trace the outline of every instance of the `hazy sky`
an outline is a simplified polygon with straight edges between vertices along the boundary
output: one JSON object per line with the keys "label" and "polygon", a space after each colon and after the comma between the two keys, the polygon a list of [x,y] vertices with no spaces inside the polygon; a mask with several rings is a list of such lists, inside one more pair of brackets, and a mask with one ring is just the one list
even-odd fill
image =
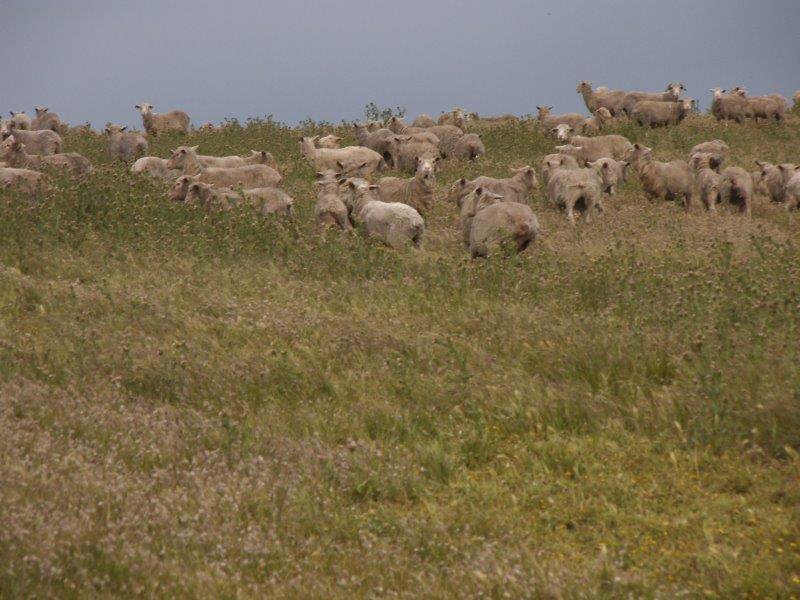
{"label": "hazy sky", "polygon": [[140,123],[133,105],[143,100],[153,103],[158,111],[179,107],[189,111],[194,123],[272,114],[280,121],[295,122],[306,117],[335,121],[361,117],[366,102],[405,106],[411,116],[425,111],[435,116],[455,105],[484,114],[535,112],[536,104],[552,104],[558,112],[585,110],[574,88],[580,79],[617,88],[661,91],[668,81],[679,80],[708,107],[711,87],[744,84],[753,93],[778,90],[788,96],[800,86],[800,0],[566,0],[561,2],[530,0],[282,0],[173,1],[169,0],[2,0],[0,22],[1,110],[33,110],[33,105],[46,104],[71,123]]}

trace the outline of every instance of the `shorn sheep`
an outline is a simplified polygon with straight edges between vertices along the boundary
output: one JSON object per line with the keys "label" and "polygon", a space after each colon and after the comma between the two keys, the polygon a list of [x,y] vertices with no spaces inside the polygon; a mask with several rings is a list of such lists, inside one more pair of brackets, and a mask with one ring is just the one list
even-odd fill
{"label": "shorn sheep", "polygon": [[352,189],[347,201],[350,214],[355,223],[363,226],[364,234],[369,238],[377,239],[396,250],[421,247],[425,230],[425,225],[422,216],[412,207],[405,203],[399,202],[385,202],[374,196],[379,187],[363,181],[348,180],[348,184]]}
{"label": "shorn sheep", "polygon": [[174,110],[164,113],[155,113],[153,110],[153,105],[148,103],[142,103],[135,106],[140,112],[142,119],[144,128],[147,134],[157,136],[164,133],[177,132],[185,134],[189,132],[190,119],[187,113],[181,110]]}

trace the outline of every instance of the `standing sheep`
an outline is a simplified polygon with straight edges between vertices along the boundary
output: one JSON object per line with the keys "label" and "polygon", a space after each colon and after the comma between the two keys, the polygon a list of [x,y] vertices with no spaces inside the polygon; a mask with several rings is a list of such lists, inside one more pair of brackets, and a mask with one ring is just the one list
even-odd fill
{"label": "standing sheep", "polygon": [[674,126],[678,124],[688,115],[692,112],[693,106],[692,100],[685,99],[672,102],[647,100],[640,101],[636,103],[629,114],[633,118],[642,126],[653,128],[657,127]]}
{"label": "standing sheep", "polygon": [[513,245],[516,252],[522,252],[534,242],[539,232],[538,220],[529,206],[513,202],[504,201],[503,197],[478,187],[473,193],[474,201],[467,203],[471,209],[467,215],[471,221],[469,236],[469,250],[471,258],[486,257],[505,240],[509,240]]}
{"label": "standing sheep", "polygon": [[569,141],[569,145],[555,147],[558,152],[574,155],[578,162],[583,165],[606,157],[618,159],[624,159],[626,155],[632,147],[631,142],[623,136],[619,135],[606,135],[592,138],[581,136],[573,136]]}
{"label": "standing sheep", "polygon": [[569,113],[558,115],[554,115],[550,114],[552,107],[546,106],[537,106],[538,114],[538,123],[540,128],[543,132],[547,132],[559,125],[564,124],[570,125],[575,133],[581,133],[585,120],[583,116],[577,113]]}
{"label": "standing sheep", "polygon": [[595,111],[593,116],[585,120],[582,128],[584,135],[598,135],[602,130],[605,124],[613,118],[608,109],[604,107],[600,107]]}
{"label": "standing sheep", "polygon": [[753,116],[752,109],[750,108],[746,99],[738,95],[734,94],[725,95],[725,90],[718,88],[710,90],[714,95],[711,107],[711,114],[715,117],[717,121],[728,120],[732,120],[742,124],[746,118]]}
{"label": "standing sheep", "polygon": [[352,228],[347,207],[339,195],[339,180],[329,172],[318,172],[315,184],[317,191],[317,199],[314,210],[316,227],[320,232],[329,228],[340,229],[349,232]]}
{"label": "standing sheep", "polygon": [[49,111],[47,107],[38,106],[35,108],[36,116],[31,125],[31,129],[36,130],[50,130],[57,133],[61,133],[69,128],[64,124],[63,124],[58,114]]}
{"label": "standing sheep", "polygon": [[126,131],[127,127],[110,124],[105,128],[107,139],[107,149],[108,153],[112,158],[130,162],[137,158],[147,154],[149,145],[145,137],[138,133],[130,132]]}
{"label": "standing sheep", "polygon": [[276,170],[278,166],[276,161],[271,153],[267,151],[261,151],[251,150],[249,155],[245,156],[239,156],[235,155],[218,157],[219,156],[201,155],[197,154],[197,159],[203,167],[229,168],[259,164],[264,164]]}
{"label": "standing sheep", "polygon": [[784,120],[784,114],[788,107],[788,102],[783,96],[776,94],[764,96],[750,97],[743,88],[738,87],[733,89],[731,94],[744,98],[750,111],[752,117],[757,124],[759,118],[781,122]]}
{"label": "standing sheep", "polygon": [[463,159],[473,161],[479,157],[485,155],[486,151],[482,140],[480,134],[473,133],[469,133],[460,137],[456,142],[452,152],[452,156],[457,159]]}
{"label": "standing sheep", "polygon": [[18,112],[10,111],[11,121],[16,129],[21,130],[29,130],[33,129],[32,124],[32,118],[23,111]]}
{"label": "standing sheep", "polygon": [[393,145],[392,140],[396,134],[389,129],[383,128],[377,130],[373,132],[368,131],[365,125],[353,123],[354,134],[359,145],[372,150],[381,155],[386,164],[393,167],[397,166],[396,146]]}
{"label": "standing sheep", "polygon": [[432,207],[436,182],[435,173],[435,160],[428,158],[417,160],[415,175],[409,179],[403,179],[395,177],[385,177],[378,180],[377,185],[378,194],[381,201],[386,202],[397,202],[407,204],[424,216]]}
{"label": "standing sheep", "polygon": [[696,171],[695,179],[701,200],[706,210],[713,212],[716,210],[716,205],[719,201],[721,179],[719,174],[713,170],[707,167],[703,167]]}
{"label": "standing sheep", "polygon": [[16,128],[13,122],[7,122],[1,138],[6,139],[13,135],[18,141],[25,145],[26,150],[31,154],[42,155],[50,155],[60,153],[63,146],[62,138],[56,133],[49,130],[20,130]]}
{"label": "standing sheep", "polygon": [[437,162],[441,158],[441,154],[437,146],[425,141],[417,141],[412,138],[408,138],[404,136],[395,136],[393,139],[394,148],[393,152],[397,158],[397,168],[401,171],[406,171],[415,172],[419,161],[429,159]]}
{"label": "standing sheep", "polygon": [[455,126],[446,124],[444,125],[436,125],[424,130],[428,133],[435,135],[439,140],[439,150],[444,158],[454,155],[457,142],[464,134],[463,130]]}
{"label": "standing sheep", "polygon": [[577,92],[582,95],[587,108],[590,113],[594,114],[598,108],[603,107],[607,109],[613,117],[624,115],[624,105],[626,92],[619,90],[609,90],[606,88],[599,88],[593,91],[591,82],[585,81],[581,81],[577,87]]}
{"label": "standing sheep", "polygon": [[191,147],[181,146],[174,151],[167,163],[167,169],[181,169],[185,175],[198,175],[197,181],[214,184],[220,187],[235,187],[240,186],[245,188],[268,187],[279,185],[282,180],[280,173],[265,164],[254,164],[227,168],[205,167],[200,163],[196,152],[197,146]]}
{"label": "standing sheep", "polygon": [[451,125],[463,130],[465,123],[465,114],[463,109],[457,107],[450,111],[439,116],[437,123],[439,125]]}
{"label": "standing sheep", "polygon": [[741,212],[750,217],[751,213],[753,190],[753,183],[750,174],[740,167],[728,167],[722,173],[720,177],[720,186],[719,197],[720,203],[728,203],[734,205],[739,206]]}
{"label": "standing sheep", "polygon": [[594,169],[597,174],[602,187],[603,192],[609,195],[616,194],[618,186],[627,181],[627,171],[630,163],[623,161],[617,161],[611,158],[602,158],[597,161],[589,163],[588,167]]}
{"label": "standing sheep", "polygon": [[682,160],[676,160],[668,163],[655,161],[652,156],[652,149],[636,143],[628,154],[628,160],[633,166],[639,176],[645,191],[649,196],[664,200],[683,198],[686,208],[690,208],[693,203],[693,178],[691,170],[687,162]]}
{"label": "standing sheep", "polygon": [[713,140],[711,141],[703,142],[696,145],[690,151],[690,156],[699,153],[709,153],[722,155],[723,159],[727,157],[729,151],[729,147],[723,140]]}
{"label": "standing sheep", "polygon": [[585,222],[590,224],[592,211],[595,207],[600,213],[604,212],[601,194],[601,184],[598,172],[594,169],[560,169],[551,173],[548,183],[547,191],[548,199],[559,208],[564,209],[571,224],[575,225],[575,217],[574,213],[576,209],[583,212]]}
{"label": "standing sheep", "polygon": [[545,187],[548,185],[550,174],[557,169],[579,169],[580,166],[573,155],[555,153],[547,155],[542,159],[541,168],[542,181]]}
{"label": "standing sheep", "polygon": [[25,146],[13,134],[0,144],[0,159],[4,160],[10,167],[31,169],[36,170],[47,167],[53,167],[69,171],[71,175],[78,177],[89,175],[93,172],[91,162],[85,157],[77,153],[70,153],[46,155],[28,155]]}
{"label": "standing sheep", "polygon": [[328,149],[316,148],[314,144],[315,138],[307,137],[300,137],[300,150],[302,155],[314,165],[317,170],[352,171],[357,170],[364,175],[369,175],[378,169],[384,161],[382,156],[369,148],[354,146],[337,149]]}
{"label": "standing sheep", "polygon": [[518,168],[510,168],[512,176],[508,178],[496,178],[481,176],[471,181],[461,178],[451,188],[449,197],[456,200],[460,207],[463,198],[479,187],[485,190],[502,196],[506,201],[527,204],[530,198],[530,193],[538,184],[534,169],[526,165]]}
{"label": "standing sheep", "polygon": [[788,182],[794,174],[795,165],[789,163],[785,163],[778,165],[756,160],[756,163],[760,171],[760,182],[772,202],[782,203],[785,199],[785,194],[786,186]]}
{"label": "standing sheep", "polygon": [[636,105],[641,101],[664,102],[673,102],[678,101],[681,93],[685,90],[685,86],[680,83],[669,83],[666,87],[665,92],[659,93],[637,92],[626,92],[623,106],[625,113],[633,118]]}
{"label": "standing sheep", "polygon": [[724,160],[722,155],[714,153],[699,152],[691,155],[689,162],[691,168],[695,171],[708,168],[717,173]]}
{"label": "standing sheep", "polygon": [[142,103],[135,106],[140,112],[142,119],[144,128],[147,134],[157,136],[163,133],[176,132],[185,134],[189,132],[190,119],[187,113],[181,110],[174,110],[164,113],[157,113],[153,112],[153,105],[148,103]]}
{"label": "standing sheep", "polygon": [[364,232],[367,237],[379,240],[396,250],[401,250],[408,247],[417,248],[421,247],[425,229],[424,221],[421,215],[412,207],[407,204],[399,202],[386,202],[378,199],[373,195],[378,186],[361,181],[348,180],[348,184],[351,189],[351,193],[348,200],[348,209],[355,223],[363,224]]}
{"label": "standing sheep", "polygon": [[800,208],[800,164],[795,167],[797,171],[787,183],[786,187],[784,207],[788,210],[796,209]]}

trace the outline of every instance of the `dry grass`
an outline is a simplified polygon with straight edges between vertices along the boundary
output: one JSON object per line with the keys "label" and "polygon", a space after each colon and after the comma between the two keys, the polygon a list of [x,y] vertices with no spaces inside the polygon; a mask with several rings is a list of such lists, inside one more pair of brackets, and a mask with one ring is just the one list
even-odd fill
{"label": "dry grass", "polygon": [[[67,182],[37,206],[26,206],[8,196],[0,208],[0,574],[0,597],[58,596],[449,597],[793,597],[800,593],[800,219],[759,198],[751,221],[725,210],[714,216],[649,201],[632,181],[593,225],[572,227],[537,194],[534,204],[546,234],[530,253],[472,263],[461,248],[455,208],[440,200],[429,220],[425,250],[399,254],[356,237],[314,234],[311,168],[298,157],[296,132],[264,120],[186,139],[210,154],[268,148],[279,160],[300,215],[295,226],[242,213],[209,215],[167,202],[162,188],[105,161],[102,140],[86,135],[68,139],[68,149],[85,153],[99,165],[97,177],[80,185]],[[800,126],[796,114],[787,126],[721,126],[698,116],[674,129],[650,132],[622,123],[617,130],[654,147],[657,158],[681,157],[696,142],[720,136],[732,146],[732,163],[750,166],[755,158],[798,161]],[[440,175],[441,199],[449,183],[461,175],[504,174],[509,165],[534,164],[555,145],[524,125],[487,131],[487,158],[481,165],[448,164]],[[152,144],[161,156],[184,139],[172,137]]]}

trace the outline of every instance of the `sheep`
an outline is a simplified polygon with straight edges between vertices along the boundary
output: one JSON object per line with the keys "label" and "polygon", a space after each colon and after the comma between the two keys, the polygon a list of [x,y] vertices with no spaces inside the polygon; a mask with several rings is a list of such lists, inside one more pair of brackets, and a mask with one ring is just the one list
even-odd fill
{"label": "sheep", "polygon": [[412,123],[413,127],[427,128],[433,126],[437,124],[429,115],[425,114],[420,114]]}
{"label": "sheep", "polygon": [[229,188],[217,188],[210,184],[196,181],[189,185],[185,199],[186,204],[198,204],[208,209],[228,210],[232,207],[247,203],[255,209],[263,216],[271,214],[282,214],[291,219],[294,215],[293,205],[294,201],[288,194],[276,188],[257,188],[240,190],[233,190]]}
{"label": "sheep", "polygon": [[10,115],[11,117],[10,121],[14,123],[14,127],[19,130],[29,130],[33,129],[32,124],[32,118],[23,111],[20,112],[10,111]]}
{"label": "sheep", "polygon": [[415,174],[412,178],[404,179],[393,177],[385,177],[378,180],[377,185],[378,195],[381,201],[390,203],[397,202],[407,204],[424,216],[432,207],[436,182],[435,173],[435,159],[425,158],[416,160],[416,169]]}
{"label": "sheep", "polygon": [[579,169],[580,166],[573,155],[555,153],[547,155],[542,159],[541,166],[541,170],[542,182],[546,187],[548,183],[550,174],[557,169]]}
{"label": "sheep", "polygon": [[738,205],[742,213],[749,217],[751,213],[753,190],[753,184],[752,179],[749,173],[740,167],[727,167],[722,173],[720,177],[720,184],[719,197],[720,203],[726,203]]}
{"label": "sheep", "polygon": [[511,241],[517,253],[522,252],[534,242],[539,232],[539,222],[529,206],[514,202],[504,201],[503,197],[478,187],[473,193],[474,201],[467,203],[471,208],[467,215],[471,221],[469,235],[469,252],[472,259],[479,257],[488,257],[494,249],[507,239]]}
{"label": "sheep", "polygon": [[756,163],[760,171],[760,178],[761,185],[765,190],[772,202],[783,203],[785,198],[786,185],[795,173],[795,166],[790,163],[785,163],[777,165],[757,160]]}
{"label": "sheep", "polygon": [[203,167],[230,168],[258,164],[264,164],[276,170],[278,166],[276,161],[271,153],[267,151],[261,151],[251,150],[249,156],[240,156],[234,155],[221,157],[206,155],[197,155],[197,159]]}
{"label": "sheep", "polygon": [[13,134],[0,144],[0,157],[11,167],[36,170],[48,166],[67,170],[72,175],[79,177],[92,174],[93,170],[91,163],[87,158],[77,153],[70,153],[46,155],[31,155],[27,154],[25,146]]}
{"label": "sheep", "polygon": [[429,128],[416,126],[408,126],[401,117],[393,116],[386,127],[397,134],[404,134],[421,133],[427,130]]}
{"label": "sheep", "polygon": [[422,132],[416,133],[396,135],[395,141],[399,142],[401,144],[410,142],[414,143],[421,142],[430,144],[434,146],[438,149],[440,145],[440,140],[436,135],[427,130]]}
{"label": "sheep", "polygon": [[591,82],[583,81],[578,84],[576,91],[581,94],[590,113],[594,114],[598,108],[603,107],[607,109],[612,116],[621,116],[624,112],[624,104],[626,92],[619,90],[609,90],[606,88],[599,88],[593,91]]}
{"label": "sheep", "polygon": [[560,141],[566,141],[570,137],[576,133],[574,129],[571,125],[565,123],[561,123],[552,128],[550,132],[554,137]]}
{"label": "sheep", "polygon": [[0,167],[0,190],[5,189],[11,189],[32,199],[47,188],[47,180],[44,174],[30,169],[7,167]]}
{"label": "sheep", "polygon": [[318,148],[333,149],[339,149],[342,138],[338,136],[330,134],[318,139],[316,143]]}
{"label": "sheep", "polygon": [[157,136],[163,133],[176,132],[185,134],[189,132],[190,118],[187,113],[181,110],[174,110],[164,113],[157,113],[153,112],[153,105],[146,103],[136,104],[135,108],[139,110],[142,118],[144,128],[147,134]]}
{"label": "sheep", "polygon": [[247,201],[263,216],[272,214],[283,215],[290,219],[294,219],[294,199],[282,190],[274,187],[262,187],[260,188],[252,188],[243,190],[242,193]]}
{"label": "sheep", "polygon": [[33,121],[30,128],[33,130],[50,130],[57,133],[61,133],[67,130],[67,126],[63,124],[58,114],[49,111],[47,107],[39,106],[35,107],[36,117]]}
{"label": "sheep", "polygon": [[685,90],[685,86],[680,83],[669,83],[666,87],[665,92],[659,93],[635,92],[630,92],[626,93],[623,105],[623,109],[627,115],[633,117],[637,103],[643,101],[666,102],[674,102],[678,100],[681,93]]}
{"label": "sheep", "polygon": [[699,192],[701,202],[708,211],[713,212],[716,210],[716,205],[719,201],[721,178],[717,172],[710,168],[706,167],[702,167],[696,171],[695,178],[695,182]]}
{"label": "sheep", "polygon": [[787,211],[800,208],[800,164],[795,167],[797,171],[786,184],[785,199],[784,206]]}
{"label": "sheep", "polygon": [[686,99],[673,102],[645,100],[636,103],[629,114],[633,118],[642,126],[654,128],[679,124],[693,109],[693,101]]}
{"label": "sheep", "polygon": [[20,142],[25,145],[27,151],[32,154],[41,155],[50,155],[60,153],[63,146],[63,140],[58,134],[49,130],[31,131],[17,129],[13,122],[6,122],[1,138],[6,139],[12,135]]}
{"label": "sheep", "polygon": [[470,181],[463,178],[456,181],[450,189],[449,198],[456,201],[460,208],[464,198],[478,187],[481,187],[487,191],[503,196],[506,201],[515,202],[525,204],[529,201],[530,193],[538,184],[534,169],[526,164],[525,166],[510,169],[511,177],[501,179],[483,176]]}
{"label": "sheep", "polygon": [[597,161],[591,162],[587,166],[595,170],[602,185],[602,191],[607,194],[614,195],[617,191],[619,185],[627,181],[627,171],[630,163],[623,161],[617,161],[611,158],[602,158]]}
{"label": "sheep", "polygon": [[604,107],[600,107],[595,111],[593,116],[584,121],[582,129],[585,135],[598,135],[603,128],[605,124],[613,118],[609,110]]}
{"label": "sheep", "polygon": [[307,159],[311,161],[318,170],[330,169],[339,171],[344,170],[359,169],[364,175],[368,175],[375,171],[384,161],[380,154],[368,148],[362,147],[347,147],[339,149],[328,149],[314,148],[314,138],[308,137],[300,137],[300,153]]}
{"label": "sheep", "polygon": [[125,162],[130,162],[137,158],[147,154],[149,148],[149,144],[145,137],[138,133],[130,132],[126,131],[127,127],[110,124],[105,129],[107,140],[107,150],[109,155],[113,158],[121,160]]}
{"label": "sheep", "polygon": [[242,198],[237,192],[229,188],[217,188],[210,184],[197,181],[193,181],[189,185],[186,191],[184,202],[188,205],[198,205],[210,211],[215,210],[227,211],[241,203]]}
{"label": "sheep", "polygon": [[315,184],[317,191],[317,199],[314,210],[316,226],[319,232],[328,228],[341,229],[345,231],[350,231],[352,227],[348,214],[348,209],[338,193],[339,181],[335,176],[330,176],[331,170],[325,172],[318,172]]}
{"label": "sheep", "polygon": [[473,133],[469,133],[460,137],[456,142],[452,152],[452,156],[458,159],[464,159],[473,161],[486,153],[484,145],[480,135]]}
{"label": "sheep", "polygon": [[439,139],[439,143],[438,147],[443,157],[446,158],[454,154],[457,143],[464,134],[463,130],[455,126],[446,124],[444,125],[436,125],[429,128],[425,131],[434,135]]}
{"label": "sheep", "polygon": [[748,96],[746,92],[743,88],[737,86],[731,92],[732,95],[743,98],[746,102],[751,114],[750,115],[757,124],[759,118],[781,122],[784,120],[784,114],[788,107],[788,101],[780,94],[752,97]]}
{"label": "sheep", "polygon": [[145,156],[136,160],[130,168],[130,172],[136,174],[146,174],[167,181],[173,181],[181,175],[180,171],[176,169],[169,169],[167,166],[168,159],[163,159],[159,157],[151,156]]}
{"label": "sheep", "polygon": [[720,167],[724,161],[724,157],[720,154],[707,152],[697,152],[690,156],[689,164],[692,169],[697,172],[703,169],[710,169],[715,172],[719,172]]}
{"label": "sheep", "polygon": [[700,143],[694,146],[690,151],[690,156],[700,153],[709,153],[721,155],[724,160],[727,156],[729,151],[729,146],[722,140],[715,139],[715,140]]}
{"label": "sheep", "polygon": [[396,149],[391,140],[396,134],[389,129],[382,128],[370,133],[364,125],[353,123],[354,134],[359,145],[372,150],[381,155],[386,164],[395,167],[397,162]]}
{"label": "sheep", "polygon": [[568,145],[555,147],[558,152],[574,155],[578,162],[583,165],[605,157],[614,158],[618,160],[623,159],[632,147],[631,142],[623,136],[619,135],[607,135],[590,138],[582,136],[573,136],[569,141]]}
{"label": "sheep", "polygon": [[198,180],[199,176],[182,175],[174,181],[168,196],[171,201],[181,202],[185,201],[189,186],[194,182]]}
{"label": "sheep", "polygon": [[191,147],[182,146],[177,148],[172,154],[167,163],[167,169],[181,169],[185,175],[199,175],[198,180],[205,183],[211,183],[220,187],[233,187],[240,186],[245,188],[268,187],[279,185],[283,178],[275,169],[263,164],[254,164],[228,168],[204,167],[200,162],[196,154],[197,146]]}
{"label": "sheep", "polygon": [[570,125],[576,133],[581,133],[583,126],[585,120],[583,116],[577,113],[569,113],[558,115],[550,115],[552,107],[546,106],[537,106],[538,114],[538,122],[539,126],[542,131],[549,131],[559,125],[564,124]]}
{"label": "sheep", "polygon": [[425,231],[424,220],[417,210],[405,203],[399,202],[387,202],[376,198],[374,194],[379,187],[362,181],[347,180],[351,193],[347,201],[349,211],[355,223],[362,224],[365,235],[369,238],[377,239],[396,250],[400,250],[410,247],[420,249]]}
{"label": "sheep", "polygon": [[627,160],[634,168],[639,176],[645,191],[649,196],[664,200],[671,199],[683,198],[687,209],[693,205],[693,178],[691,169],[686,161],[676,160],[668,163],[655,161],[652,156],[652,149],[636,143],[628,153]]}
{"label": "sheep", "polygon": [[407,140],[401,136],[396,136],[393,139],[395,149],[394,151],[397,158],[397,168],[402,171],[416,172],[418,161],[428,159],[437,161],[441,158],[441,154],[437,146],[426,142],[418,142],[413,140]]}
{"label": "sheep", "polygon": [[564,209],[571,224],[575,225],[575,209],[582,211],[584,215],[584,221],[590,224],[592,211],[595,207],[600,213],[604,212],[601,194],[601,181],[597,170],[591,169],[559,169],[551,173],[548,183],[547,190],[548,199],[558,207]]}
{"label": "sheep", "polygon": [[456,107],[452,111],[441,114],[436,123],[439,125],[449,125],[454,126],[460,129],[463,129],[465,124],[465,114],[463,109]]}
{"label": "sheep", "polygon": [[717,121],[728,120],[732,120],[742,124],[746,118],[753,116],[753,112],[745,98],[735,94],[724,95],[726,91],[719,88],[715,88],[710,90],[714,95],[711,107],[711,114],[715,117]]}

